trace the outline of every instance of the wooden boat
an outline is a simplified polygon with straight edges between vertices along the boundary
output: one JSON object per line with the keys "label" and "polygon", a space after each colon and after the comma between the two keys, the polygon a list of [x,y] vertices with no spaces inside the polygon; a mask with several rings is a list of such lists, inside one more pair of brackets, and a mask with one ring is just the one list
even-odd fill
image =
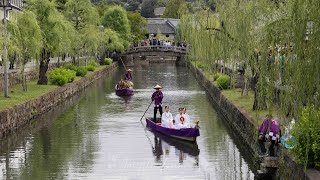
{"label": "wooden boat", "polygon": [[153,122],[152,119],[154,118],[146,118],[146,123],[148,128],[149,127],[151,130],[156,131],[168,136],[183,140],[193,142],[195,142],[197,137],[200,136],[200,133],[198,128],[188,128],[178,129],[174,129],[163,127],[162,128],[161,124]]}
{"label": "wooden boat", "polygon": [[169,136],[167,136],[157,131],[155,131],[151,129],[149,129],[150,131],[154,133],[155,137],[157,137],[161,140],[165,142],[171,146],[174,146],[176,149],[195,157],[199,155],[200,151],[196,142],[182,141],[178,139],[174,138],[172,138]]}
{"label": "wooden boat", "polygon": [[130,88],[119,89],[115,88],[115,92],[117,96],[130,96],[134,94],[134,90]]}

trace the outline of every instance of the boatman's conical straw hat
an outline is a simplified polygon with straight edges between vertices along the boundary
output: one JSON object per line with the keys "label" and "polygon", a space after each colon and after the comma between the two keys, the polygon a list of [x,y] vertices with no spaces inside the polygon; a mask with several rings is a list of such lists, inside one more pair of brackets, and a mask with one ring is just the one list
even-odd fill
{"label": "boatman's conical straw hat", "polygon": [[156,89],[161,89],[163,88],[159,85],[157,85],[153,88]]}
{"label": "boatman's conical straw hat", "polygon": [[130,72],[133,70],[129,69],[126,71]]}

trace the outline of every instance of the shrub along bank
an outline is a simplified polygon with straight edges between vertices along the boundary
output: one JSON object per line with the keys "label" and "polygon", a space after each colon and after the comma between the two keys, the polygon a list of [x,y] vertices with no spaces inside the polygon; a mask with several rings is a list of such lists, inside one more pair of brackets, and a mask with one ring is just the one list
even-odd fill
{"label": "shrub along bank", "polygon": [[76,76],[85,77],[88,72],[89,71],[94,72],[96,69],[98,65],[95,61],[90,61],[87,66],[76,66],[72,64],[68,64],[63,67],[54,69],[55,70],[50,71],[48,78],[49,78],[49,82],[54,85],[63,86],[64,84],[73,82],[75,80]]}

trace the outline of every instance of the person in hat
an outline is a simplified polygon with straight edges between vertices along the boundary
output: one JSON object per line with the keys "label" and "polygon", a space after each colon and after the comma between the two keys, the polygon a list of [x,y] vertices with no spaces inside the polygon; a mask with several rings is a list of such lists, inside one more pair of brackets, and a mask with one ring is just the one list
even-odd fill
{"label": "person in hat", "polygon": [[162,88],[161,86],[157,85],[153,88],[156,90],[152,95],[151,99],[155,102],[154,113],[154,122],[156,122],[156,115],[159,108],[160,116],[161,118],[163,113],[162,106],[163,94],[161,90]]}
{"label": "person in hat", "polygon": [[126,74],[125,75],[125,80],[130,81],[132,81],[133,76],[132,78],[132,72],[131,74],[132,70],[130,69],[128,69]]}

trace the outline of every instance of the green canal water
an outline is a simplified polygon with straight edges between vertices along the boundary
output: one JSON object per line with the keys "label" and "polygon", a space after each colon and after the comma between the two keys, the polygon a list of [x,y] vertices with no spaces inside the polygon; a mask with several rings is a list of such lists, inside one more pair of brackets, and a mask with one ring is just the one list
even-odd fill
{"label": "green canal water", "polygon": [[[124,73],[120,68],[114,75],[100,80],[77,97],[68,100],[60,106],[36,119],[0,141],[0,179],[40,179],[154,179],[223,179],[227,180],[254,179],[253,169],[249,161],[247,151],[241,147],[241,143],[225,125],[224,120],[216,111],[203,88],[198,83],[193,75],[184,67],[154,64],[156,65],[132,67],[136,92],[134,96],[127,98],[117,97],[114,92],[114,86]],[[155,134],[145,129],[145,120],[142,125],[139,120],[150,102],[150,97],[153,92],[152,88],[156,83],[164,86],[164,105],[170,105],[173,115],[177,114],[177,108],[186,107],[192,120],[200,120],[201,134],[196,144],[183,143],[159,134]],[[151,117],[154,109],[150,108],[146,115]]]}

